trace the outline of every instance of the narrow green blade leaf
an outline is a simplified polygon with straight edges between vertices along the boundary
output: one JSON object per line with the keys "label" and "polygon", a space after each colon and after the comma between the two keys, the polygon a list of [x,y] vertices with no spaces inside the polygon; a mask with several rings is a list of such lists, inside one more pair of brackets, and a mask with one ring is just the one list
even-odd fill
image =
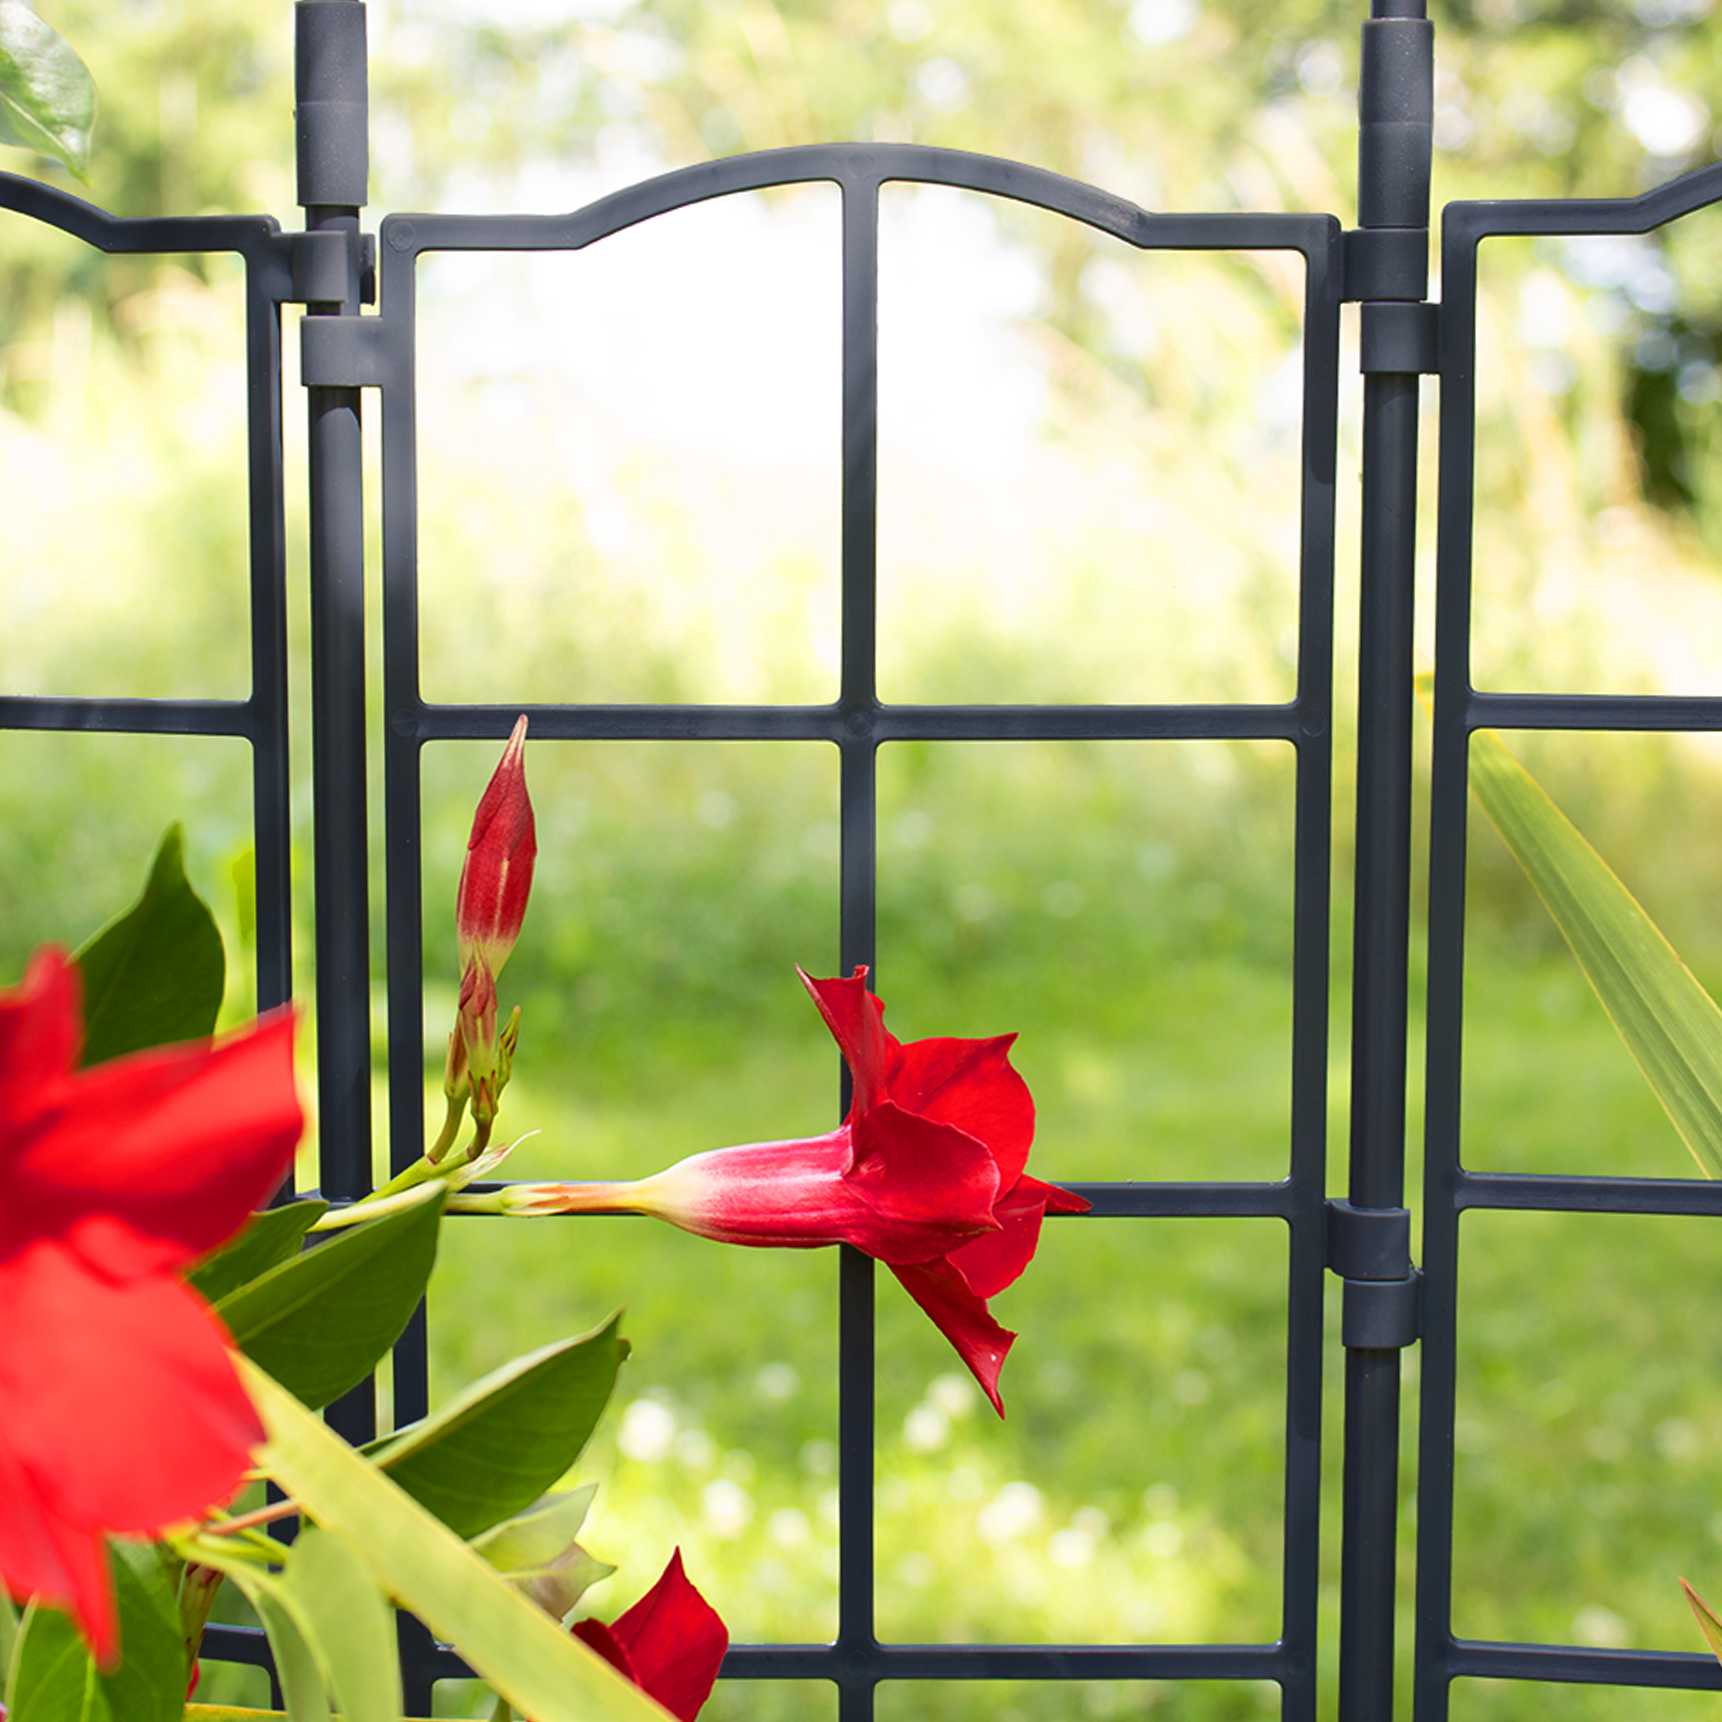
{"label": "narrow green blade leaf", "polygon": [[187,1276],[192,1287],[209,1302],[216,1302],[297,1253],[310,1226],[328,1210],[328,1204],[319,1200],[301,1200],[258,1212],[233,1241],[208,1258]]}
{"label": "narrow green blade leaf", "polygon": [[86,66],[68,43],[21,0],[0,0],[0,142],[19,145],[61,161],[82,179],[87,173],[95,108],[95,87]]}
{"label": "narrow green blade leaf", "polygon": [[1722,1621],[1686,1580],[1681,1579],[1681,1586],[1707,1644],[1712,1653],[1722,1662]]}
{"label": "narrow green blade leaf", "polygon": [[314,1527],[302,1529],[288,1564],[284,1589],[298,1604],[298,1615],[336,1705],[347,1722],[400,1722],[403,1700],[392,1613],[367,1568],[342,1536]]}
{"label": "narrow green blade leaf", "polygon": [[214,1031],[225,985],[225,957],[214,917],[189,884],[184,867],[182,829],[176,824],[165,833],[139,900],[95,936],[77,954],[84,990],[84,1041],[81,1063],[92,1066],[141,1049],[208,1036]]}
{"label": "narrow green blade leaf", "polygon": [[282,1262],[220,1300],[216,1307],[239,1348],[313,1409],[328,1403],[363,1379],[398,1338],[422,1296],[435,1259],[444,1192],[439,1186],[424,1186],[425,1198],[380,1220],[344,1230],[327,1242]]}
{"label": "narrow green blade leaf", "polygon": [[274,1654],[288,1722],[331,1722],[332,1712],[319,1667],[307,1641],[290,1612],[279,1601],[272,1586],[269,1592],[251,1598]]}
{"label": "narrow green blade leaf", "polygon": [[189,1672],[175,1595],[156,1546],[117,1541],[109,1545],[118,1611],[122,1661],[110,1674],[99,1673],[69,1615],[31,1605],[25,1617],[8,1698],[10,1713],[25,1722],[180,1722]]}
{"label": "narrow green blade leaf", "polygon": [[377,1461],[401,1487],[466,1539],[527,1508],[566,1473],[586,1444],[612,1392],[627,1345],[618,1332],[619,1313],[591,1332],[515,1360],[471,1387],[436,1414],[378,1445]]}
{"label": "narrow green blade leaf", "polygon": [[[204,1538],[199,1548],[199,1559],[225,1573],[255,1609],[273,1650],[289,1722],[331,1722],[332,1715],[322,1673],[297,1610],[297,1602],[279,1578],[239,1558],[224,1555],[214,1546],[218,1539]],[[198,1708],[188,1707],[188,1716]]]}
{"label": "narrow green blade leaf", "polygon": [[1680,1136],[1707,1177],[1722,1177],[1722,1012],[1624,884],[1528,772],[1495,736],[1481,731],[1471,739],[1470,785],[1562,932],[1599,999]]}
{"label": "narrow green blade leaf", "polygon": [[665,1712],[578,1640],[520,1596],[469,1546],[414,1502],[252,1363],[240,1365],[269,1437],[260,1459],[262,1466],[325,1529],[347,1538],[381,1588],[459,1650],[476,1674],[519,1712],[541,1722],[663,1722]]}

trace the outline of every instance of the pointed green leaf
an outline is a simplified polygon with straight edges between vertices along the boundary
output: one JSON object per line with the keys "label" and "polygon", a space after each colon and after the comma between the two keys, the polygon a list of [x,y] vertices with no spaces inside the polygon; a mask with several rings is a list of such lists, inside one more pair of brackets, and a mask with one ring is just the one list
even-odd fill
{"label": "pointed green leaf", "polygon": [[67,42],[21,0],[0,0],[0,143],[16,144],[61,161],[82,179],[87,173],[95,108],[95,87],[86,66]]}
{"label": "pointed green leaf", "polygon": [[473,1541],[473,1547],[555,1619],[565,1619],[592,1585],[611,1575],[617,1568],[594,1557],[576,1541],[596,1492],[596,1483],[570,1492],[546,1496],[525,1513],[507,1521]]}
{"label": "pointed green leaf", "polygon": [[225,957],[214,917],[189,884],[184,867],[182,829],[176,824],[163,836],[142,894],[135,904],[98,933],[77,954],[84,990],[84,1041],[81,1063],[92,1066],[141,1049],[208,1036],[214,1031],[225,984]]}
{"label": "pointed green leaf", "polygon": [[313,1526],[302,1529],[288,1563],[284,1588],[297,1605],[297,1618],[305,1623],[306,1637],[337,1707],[347,1722],[400,1722],[403,1702],[393,1616],[375,1581],[355,1551],[341,1536]]}
{"label": "pointed green leaf", "polygon": [[118,1541],[109,1545],[118,1612],[122,1660],[110,1674],[99,1673],[69,1615],[33,1603],[26,1612],[7,1694],[8,1712],[23,1722],[177,1722],[183,1713],[188,1667],[175,1596],[156,1546]]}
{"label": "pointed green leaf", "polygon": [[474,1550],[413,1501],[252,1363],[240,1365],[268,1435],[260,1464],[326,1530],[346,1537],[382,1589],[455,1647],[480,1678],[521,1713],[541,1722],[663,1722],[665,1712],[593,1652],[513,1590]]}
{"label": "pointed green leaf", "polygon": [[612,1392],[627,1345],[618,1332],[619,1313],[588,1334],[551,1345],[512,1362],[470,1387],[442,1410],[371,1449],[393,1480],[463,1537],[471,1537],[532,1504],[566,1473],[586,1444]]}
{"label": "pointed green leaf", "polygon": [[321,1200],[301,1200],[258,1212],[233,1241],[209,1257],[186,1277],[193,1288],[208,1301],[216,1302],[297,1253],[309,1228],[330,1206]]}
{"label": "pointed green leaf", "polygon": [[239,1348],[313,1409],[329,1403],[365,1377],[400,1335],[423,1294],[434,1262],[444,1193],[440,1186],[424,1186],[424,1198],[373,1222],[344,1229],[329,1241],[288,1259],[221,1299],[216,1307]]}
{"label": "pointed green leaf", "polygon": [[472,1546],[501,1571],[514,1574],[550,1564],[579,1536],[598,1488],[595,1482],[567,1492],[546,1495],[522,1513],[472,1539]]}
{"label": "pointed green leaf", "polygon": [[1705,1176],[1722,1177],[1722,1012],[1632,894],[1530,774],[1494,735],[1482,731],[1471,738],[1470,785],[1552,916],[1621,1037]]}
{"label": "pointed green leaf", "polygon": [[1713,1654],[1722,1662],[1722,1621],[1686,1580],[1681,1579],[1681,1586],[1707,1644]]}

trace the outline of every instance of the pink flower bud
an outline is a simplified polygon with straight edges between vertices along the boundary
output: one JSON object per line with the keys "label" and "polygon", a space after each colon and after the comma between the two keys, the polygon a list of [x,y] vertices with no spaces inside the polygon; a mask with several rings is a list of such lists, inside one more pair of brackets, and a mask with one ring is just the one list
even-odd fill
{"label": "pink flower bud", "polygon": [[492,977],[499,975],[518,936],[528,900],[536,854],[534,816],[525,781],[523,755],[528,719],[523,714],[515,725],[506,748],[477,808],[457,894],[456,917],[462,977],[469,973],[474,954],[481,955]]}

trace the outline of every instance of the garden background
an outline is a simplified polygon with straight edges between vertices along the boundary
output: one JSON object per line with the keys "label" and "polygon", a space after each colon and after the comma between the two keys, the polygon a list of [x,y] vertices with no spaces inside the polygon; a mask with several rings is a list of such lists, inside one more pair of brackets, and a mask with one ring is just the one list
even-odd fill
{"label": "garden background", "polygon": [[[1069,224],[953,191],[886,189],[881,242],[880,666],[886,700],[1277,700],[1292,690],[1301,282],[1295,257],[1146,256]],[[838,195],[822,188],[705,205],[568,256],[427,258],[420,300],[424,689],[433,700],[825,700],[837,691]],[[372,219],[394,208],[556,210],[707,155],[828,138],[912,139],[1022,157],[1166,209],[1352,210],[1357,10],[1304,0],[893,0],[372,0]],[[880,760],[880,983],[899,1034],[1022,1032],[1019,1060],[1041,1105],[1035,1170],[1050,1178],[1263,1178],[1288,1163],[1291,757],[1277,743],[888,746]],[[879,1630],[890,1639],[1269,1639],[1279,1618],[1286,1236],[1275,1221],[1056,1224],[1000,1315],[1021,1330],[1001,1428],[918,1311],[880,1280]],[[817,744],[537,744],[527,750],[542,853],[528,924],[502,990],[525,1007],[520,1062],[502,1114],[521,1175],[628,1176],[700,1147],[821,1128],[836,1106],[836,1061],[789,967],[836,968],[837,755]],[[1718,693],[1722,682],[1722,223],[1714,210],[1644,240],[1489,241],[1481,301],[1477,679],[1486,688]],[[1722,1241],[1700,1220],[1489,1213],[1465,1222],[1455,1620],[1463,1635],[1695,1649],[1675,1575],[1722,1587]],[[0,215],[0,469],[7,473],[0,690],[15,694],[242,695],[246,665],[242,310],[237,263],[105,258],[36,224]],[[628,1219],[537,1224],[471,1219],[449,1225],[432,1291],[433,1381],[444,1388],[628,1301],[636,1354],[585,1475],[602,1481],[589,1542],[623,1564],[605,1611],[643,1590],[675,1542],[738,1638],[822,1639],[835,1629],[836,1259],[727,1250]],[[1722,152],[1722,23],[1705,0],[1489,0],[1437,10],[1436,196],[1626,195]],[[1490,1169],[1691,1175],[1685,1153],[1513,863],[1480,820],[1470,869],[1466,1161]],[[124,215],[292,209],[289,10],[217,0],[65,0],[42,9],[90,63],[103,103],[89,195]],[[83,938],[82,904],[124,901],[162,824],[186,820],[193,873],[238,953],[249,939],[249,770],[238,742],[8,734],[0,782],[0,967],[14,975],[37,940]],[[1513,742],[1715,990],[1722,982],[1722,739],[1571,735]],[[1342,395],[1331,1161],[1344,1183],[1358,388],[1349,355]],[[886,1688],[889,1722],[1139,1715],[1214,1722],[1272,1714],[1272,1688]],[[451,905],[467,822],[495,749],[452,743],[426,751],[427,1046],[440,1050],[456,983]],[[312,998],[302,414],[290,371],[286,413],[294,626],[297,991]],[[1454,1714],[1468,1722],[1617,1715],[1620,1694],[1460,1682]],[[711,1713],[762,1722],[836,1715],[828,1691],[725,1686]],[[1716,1713],[1710,1695],[1633,1694],[1633,1715],[1668,1722]],[[253,1008],[245,962],[230,965],[229,1019]],[[1328,1602],[1337,1597],[1337,1511],[1323,1529]],[[1329,1370],[1328,1460],[1339,1461],[1338,1367]],[[254,1676],[220,1670],[212,1693],[254,1695]],[[381,1068],[381,912],[372,935]]]}

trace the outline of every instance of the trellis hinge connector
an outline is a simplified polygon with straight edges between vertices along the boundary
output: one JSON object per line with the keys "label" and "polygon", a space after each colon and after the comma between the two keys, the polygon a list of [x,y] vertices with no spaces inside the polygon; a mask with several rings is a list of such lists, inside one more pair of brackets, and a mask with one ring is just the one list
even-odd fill
{"label": "trellis hinge connector", "polygon": [[376,316],[343,315],[339,316],[306,316],[301,325],[301,380],[305,387],[357,388],[385,387],[392,373],[392,356],[384,320]]}
{"label": "trellis hinge connector", "polygon": [[277,239],[285,260],[286,274],[277,295],[284,302],[311,305],[373,304],[376,298],[376,254],[374,234],[329,230],[281,233]]}
{"label": "trellis hinge connector", "polygon": [[1363,1208],[1339,1199],[1327,1203],[1327,1266],[1343,1281],[1342,1342],[1347,1349],[1385,1350],[1406,1347],[1420,1338],[1421,1276],[1410,1261],[1410,1215],[1405,1208]]}
{"label": "trellis hinge connector", "polygon": [[1361,304],[1360,368],[1363,373],[1414,374],[1436,374],[1439,369],[1439,305],[1433,302],[1375,301]]}

